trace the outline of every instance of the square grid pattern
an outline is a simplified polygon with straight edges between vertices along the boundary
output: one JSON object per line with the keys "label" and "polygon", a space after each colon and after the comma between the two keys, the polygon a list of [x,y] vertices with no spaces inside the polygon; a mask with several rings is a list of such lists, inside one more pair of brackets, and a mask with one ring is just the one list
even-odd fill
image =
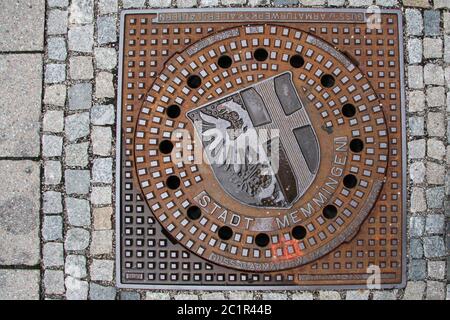
{"label": "square grid pattern", "polygon": [[[401,287],[405,284],[405,179],[405,150],[403,74],[402,31],[400,11],[382,11],[379,29],[366,28],[366,13],[361,10],[295,10],[206,10],[193,10],[130,11],[123,13],[121,26],[120,87],[118,107],[121,150],[116,161],[121,174],[117,181],[117,279],[120,286],[128,288],[160,288],[179,289],[198,288],[219,289],[226,287],[245,289],[332,288],[365,288],[369,267],[374,264],[380,268],[382,286],[386,288]],[[139,111],[155,79],[159,76],[164,64],[171,56],[214,32],[255,21],[263,23],[275,20],[280,24],[309,32],[335,46],[357,65],[372,85],[382,104],[389,138],[389,161],[386,174],[387,180],[371,212],[355,236],[325,256],[303,266],[285,271],[266,273],[251,273],[238,271],[213,264],[188,251],[160,226],[147,204],[137,182],[134,155],[134,137]]]}

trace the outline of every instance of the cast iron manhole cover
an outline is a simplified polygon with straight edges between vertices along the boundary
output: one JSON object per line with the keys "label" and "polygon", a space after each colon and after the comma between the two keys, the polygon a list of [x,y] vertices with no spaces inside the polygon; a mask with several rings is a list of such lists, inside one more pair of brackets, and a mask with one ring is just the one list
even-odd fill
{"label": "cast iron manhole cover", "polygon": [[405,147],[401,12],[385,11],[373,14],[360,10],[290,10],[284,9],[200,10],[128,11],[123,15],[122,22],[118,140],[121,147],[117,162],[120,173],[117,186],[117,242],[118,276],[121,287],[200,288],[214,289],[228,287],[252,289],[287,288],[364,287],[378,278],[383,287],[398,287],[404,285],[405,269]]}

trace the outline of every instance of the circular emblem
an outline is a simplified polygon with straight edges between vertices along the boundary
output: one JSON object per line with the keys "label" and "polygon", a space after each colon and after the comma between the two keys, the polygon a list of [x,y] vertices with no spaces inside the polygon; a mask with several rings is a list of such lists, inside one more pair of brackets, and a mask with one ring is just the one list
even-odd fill
{"label": "circular emblem", "polygon": [[382,107],[370,84],[354,63],[330,44],[309,33],[291,28],[264,24],[231,28],[208,36],[169,59],[150,89],[141,108],[135,131],[135,147],[136,175],[144,197],[156,218],[171,237],[192,252],[214,263],[228,267],[253,272],[266,272],[289,269],[308,263],[326,254],[355,235],[372,208],[384,183],[388,156],[388,134]]}

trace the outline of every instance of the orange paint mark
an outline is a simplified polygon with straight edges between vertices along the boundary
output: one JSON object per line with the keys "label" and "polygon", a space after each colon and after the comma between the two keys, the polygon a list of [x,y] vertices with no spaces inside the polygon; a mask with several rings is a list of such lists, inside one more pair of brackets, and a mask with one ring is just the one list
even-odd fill
{"label": "orange paint mark", "polygon": [[[274,245],[271,246],[272,255],[275,261],[276,260],[287,260],[298,257],[302,256],[305,254],[303,252],[298,246],[299,241],[295,240],[282,240],[281,243]],[[290,246],[294,249],[294,253],[288,253],[288,247]],[[283,250],[282,251],[282,255],[280,256],[277,255],[277,250],[279,249]]]}

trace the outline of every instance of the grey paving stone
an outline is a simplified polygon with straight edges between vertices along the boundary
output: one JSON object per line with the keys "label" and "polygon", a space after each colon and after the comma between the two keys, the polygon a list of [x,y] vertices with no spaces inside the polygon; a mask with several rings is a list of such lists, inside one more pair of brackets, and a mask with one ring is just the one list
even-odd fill
{"label": "grey paving stone", "polygon": [[64,113],[63,111],[55,110],[50,110],[46,112],[45,111],[43,122],[43,132],[59,133],[63,131],[64,129]]}
{"label": "grey paving stone", "polygon": [[95,48],[94,50],[95,56],[96,66],[98,69],[105,70],[113,70],[117,65],[117,53],[115,49],[111,48]]}
{"label": "grey paving stone", "polygon": [[429,184],[438,185],[442,185],[444,184],[446,169],[444,166],[433,162],[428,162],[427,165],[427,171],[426,173],[427,177],[427,181]]}
{"label": "grey paving stone", "polygon": [[442,57],[442,53],[443,45],[442,39],[436,38],[438,39],[432,38],[426,38],[423,40],[424,46],[423,44],[424,49],[423,52],[424,58],[431,59],[436,58],[440,58]]}
{"label": "grey paving stone", "polygon": [[376,5],[386,7],[390,7],[394,6],[398,4],[398,1],[396,0],[376,0]]}
{"label": "grey paving stone", "polygon": [[426,167],[424,163],[422,162],[415,162],[410,165],[410,177],[411,181],[415,184],[420,184],[424,182],[425,180],[426,171]]}
{"label": "grey paving stone", "polygon": [[63,142],[63,138],[59,136],[49,135],[44,135],[42,139],[42,155],[45,157],[58,157],[62,155]]}
{"label": "grey paving stone", "polygon": [[69,255],[66,257],[65,266],[65,273],[69,275],[79,279],[83,278],[87,276],[86,259],[86,257],[82,255]]}
{"label": "grey paving stone", "polygon": [[335,6],[339,7],[344,5],[345,1],[346,0],[328,0],[328,5],[331,6]]}
{"label": "grey paving stone", "polygon": [[47,34],[50,35],[60,35],[67,34],[68,24],[68,11],[66,10],[51,10],[48,12],[47,25]]}
{"label": "grey paving stone", "polygon": [[45,90],[44,103],[48,105],[63,106],[65,105],[66,97],[67,90],[65,85],[61,84],[59,84],[55,85],[47,86]]}
{"label": "grey paving stone", "polygon": [[40,270],[8,270],[2,269],[0,272],[0,300],[38,300],[39,296]]}
{"label": "grey paving stone", "polygon": [[263,6],[270,5],[270,0],[248,0],[248,1],[247,5],[250,6],[256,7],[259,6]]}
{"label": "grey paving stone", "polygon": [[273,4],[277,6],[280,5],[280,6],[295,5],[299,3],[299,1],[297,0],[274,0]]}
{"label": "grey paving stone", "polygon": [[113,280],[114,268],[114,261],[112,260],[102,260],[94,259],[91,264],[90,269],[90,274],[91,280],[96,281],[111,281]]}
{"label": "grey paving stone", "polygon": [[93,66],[92,57],[80,56],[76,56],[78,57],[72,57],[69,62],[70,78],[73,80],[88,80],[93,79],[94,75],[94,71]]}
{"label": "grey paving stone", "polygon": [[420,11],[416,9],[406,9],[405,11],[406,25],[406,31],[408,35],[422,35],[423,29],[423,19]]}
{"label": "grey paving stone", "polygon": [[426,100],[429,107],[440,107],[445,106],[446,102],[446,98],[445,89],[444,87],[428,87],[426,91],[426,96],[427,96]]}
{"label": "grey paving stone", "polygon": [[91,196],[91,200],[92,204],[97,205],[107,205],[111,204],[112,198],[112,192],[111,187],[93,187],[92,190]]}
{"label": "grey paving stone", "polygon": [[413,136],[423,136],[424,134],[424,118],[422,117],[410,117],[409,120],[409,124],[410,134]]}
{"label": "grey paving stone", "polygon": [[92,102],[92,83],[79,83],[70,87],[68,91],[69,101],[69,110],[86,110],[91,108]]}
{"label": "grey paving stone", "polygon": [[45,8],[45,0],[18,0],[14,1],[0,1],[0,51],[39,51],[44,49],[44,30]]}
{"label": "grey paving stone", "polygon": [[425,226],[425,221],[424,217],[416,215],[412,216],[411,216],[409,220],[409,229],[411,237],[419,237],[423,235]]}
{"label": "grey paving stone", "polygon": [[84,137],[88,136],[90,131],[90,117],[88,112],[76,114],[66,117],[65,124],[65,132],[67,139],[71,142]]}
{"label": "grey paving stone", "polygon": [[44,285],[44,290],[46,294],[64,294],[65,290],[64,279],[64,273],[63,271],[55,270],[45,270],[43,283]]}
{"label": "grey paving stone", "polygon": [[47,64],[45,68],[45,83],[50,84],[60,83],[65,81],[66,79],[66,66],[63,64]]}
{"label": "grey paving stone", "polygon": [[424,92],[420,91],[410,91],[408,94],[408,111],[411,112],[420,112],[424,110],[425,108],[425,97]]}
{"label": "grey paving stone", "polygon": [[99,10],[100,14],[106,14],[113,13],[117,13],[118,9],[118,0],[99,0],[98,5]]}
{"label": "grey paving stone", "polygon": [[438,137],[442,137],[445,135],[446,131],[445,114],[441,112],[430,112],[428,113],[427,126],[428,136]]}
{"label": "grey paving stone", "polygon": [[54,267],[59,267],[64,265],[64,250],[63,245],[64,244],[60,243],[50,242],[52,243],[45,243],[43,246],[43,263],[45,268]]}
{"label": "grey paving stone", "polygon": [[102,98],[114,98],[115,94],[113,80],[113,76],[111,73],[105,72],[101,72],[97,75],[96,80],[96,97],[101,99]]}
{"label": "grey paving stone", "polygon": [[447,287],[446,300],[450,300],[450,284],[447,284]]}
{"label": "grey paving stone", "polygon": [[67,277],[65,281],[66,287],[66,298],[69,300],[85,300],[89,297],[88,296],[89,285],[87,281],[82,281],[73,277],[69,276],[70,277]]}
{"label": "grey paving stone", "polygon": [[346,300],[369,300],[369,296],[370,292],[369,290],[351,290],[346,292]]}
{"label": "grey paving stone", "polygon": [[67,194],[88,194],[90,185],[90,174],[89,170],[65,170],[65,186]]}
{"label": "grey paving stone", "polygon": [[439,140],[435,139],[429,139],[427,142],[427,155],[431,158],[438,160],[443,160],[446,152],[445,146],[443,142]]}
{"label": "grey paving stone", "polygon": [[42,232],[42,236],[45,241],[55,241],[62,240],[63,236],[63,221],[62,217],[58,216],[45,216],[43,220]]}
{"label": "grey paving stone", "polygon": [[97,125],[111,125],[115,124],[115,109],[114,105],[96,105],[92,108],[91,113],[91,120],[92,124]]}
{"label": "grey paving stone", "polygon": [[414,7],[429,8],[430,6],[429,1],[427,0],[403,0],[402,3],[405,6]]}
{"label": "grey paving stone", "polygon": [[106,45],[104,44],[114,43],[117,41],[116,24],[116,18],[112,16],[102,16],[97,18],[97,40],[100,45]]}
{"label": "grey paving stone", "polygon": [[443,208],[443,202],[445,195],[445,188],[443,187],[435,187],[431,188],[427,188],[426,192],[427,204],[428,208],[431,209],[439,209]]}
{"label": "grey paving stone", "polygon": [[[0,55],[0,90],[0,157],[37,157],[40,153],[40,138],[39,134],[40,130],[41,103],[42,91],[42,56],[38,54],[10,54],[6,55]],[[25,78],[23,74],[27,75]]]}
{"label": "grey paving stone", "polygon": [[223,293],[218,292],[215,292],[211,293],[205,293],[201,295],[202,300],[210,300],[221,301],[226,300],[226,299]]}
{"label": "grey paving stone", "polygon": [[[447,218],[450,217],[450,202],[449,200],[445,200],[444,204],[445,214],[445,215]],[[447,233],[449,233],[448,231]],[[449,265],[450,267],[450,264]]]}
{"label": "grey paving stone", "polygon": [[410,254],[411,258],[418,259],[419,259],[423,258],[423,248],[422,243],[420,239],[411,239],[410,242]]}
{"label": "grey paving stone", "polygon": [[116,298],[116,288],[114,287],[110,287],[102,286],[91,282],[90,287],[90,291],[89,296],[91,300],[115,300]]}
{"label": "grey paving stone", "polygon": [[69,22],[72,24],[88,24],[93,22],[94,14],[94,0],[72,0],[71,4],[69,8]]}
{"label": "grey paving stone", "polygon": [[[349,5],[355,7],[366,7],[373,4],[374,1],[370,0],[349,0]],[[301,3],[303,2],[301,1],[300,1]]]}
{"label": "grey paving stone", "polygon": [[145,300],[170,300],[170,296],[168,293],[160,292],[152,292],[149,291],[145,292]]}
{"label": "grey paving stone", "polygon": [[450,63],[450,37],[449,35],[445,35],[444,38],[444,62],[449,63]]}
{"label": "grey paving stone", "polygon": [[112,183],[112,177],[113,163],[112,158],[99,158],[101,159],[96,159],[93,161],[92,174],[92,182],[97,183]]}
{"label": "grey paving stone", "polygon": [[[305,6],[321,6],[325,5],[325,0],[299,0],[300,3]],[[369,1],[373,2],[371,0]]]}
{"label": "grey paving stone", "polygon": [[422,43],[421,39],[417,38],[410,38],[408,41],[407,54],[408,52],[408,60],[410,64],[414,64],[421,63],[422,61],[422,55],[423,51],[422,47]]}
{"label": "grey paving stone", "polygon": [[265,292],[263,293],[262,294],[262,300],[268,301],[269,300],[287,300],[287,298],[286,293],[269,292]]}
{"label": "grey paving stone", "polygon": [[83,26],[74,26],[70,28],[68,36],[69,42],[69,50],[78,52],[82,52],[89,53],[93,52],[94,38],[94,30],[93,25],[85,25]]}
{"label": "grey paving stone", "polygon": [[69,2],[69,0],[47,0],[48,5],[50,8],[59,7],[64,8],[68,6]]}
{"label": "grey paving stone", "polygon": [[427,264],[426,260],[420,259],[416,260],[411,260],[408,265],[408,279],[411,280],[415,281],[419,280],[423,280],[426,278],[427,274]]}
{"label": "grey paving stone", "polygon": [[85,167],[88,165],[89,161],[89,155],[88,153],[89,143],[87,142],[83,143],[67,145],[66,144],[65,155],[65,162],[66,166],[73,167]]}
{"label": "grey paving stone", "polygon": [[65,242],[65,249],[71,251],[76,251],[85,250],[89,245],[90,238],[90,234],[87,230],[79,228],[72,228],[67,231],[67,234]]}
{"label": "grey paving stone", "polygon": [[421,66],[408,66],[408,82],[409,88],[414,89],[421,89],[424,87],[423,78],[423,67]]}
{"label": "grey paving stone", "polygon": [[446,254],[446,250],[444,240],[445,239],[441,236],[431,236],[423,238],[424,254],[426,258],[437,258],[444,257]]}
{"label": "grey paving stone", "polygon": [[446,8],[449,9],[450,7],[450,1],[448,0],[435,0],[433,1],[434,5],[434,8],[438,9],[442,8]]}
{"label": "grey paving stone", "polygon": [[47,46],[48,58],[52,60],[61,61],[65,61],[65,60],[67,56],[67,48],[65,39],[61,37],[57,37],[55,38],[49,38],[47,41]]}
{"label": "grey paving stone", "polygon": [[443,280],[444,278],[445,280],[446,272],[447,271],[445,261],[428,261],[428,275],[430,278]]}
{"label": "grey paving stone", "polygon": [[112,227],[111,218],[112,220],[112,214],[113,212],[112,207],[105,207],[101,208],[94,208],[93,211],[93,226],[95,230],[110,230]]}
{"label": "grey paving stone", "polygon": [[444,33],[450,33],[450,12],[443,12],[443,21]]}
{"label": "grey paving stone", "polygon": [[[199,300],[199,297],[197,295],[193,294],[177,294],[174,296],[174,300]],[[154,299],[148,299],[151,300],[156,300]],[[155,296],[158,297],[158,295]]]}
{"label": "grey paving stone", "polygon": [[426,300],[444,300],[445,298],[446,290],[445,283],[436,281],[427,281],[426,298]]}
{"label": "grey paving stone", "polygon": [[0,265],[35,265],[39,263],[40,258],[39,221],[40,199],[40,166],[38,162],[26,161],[0,161],[0,195]]}
{"label": "grey paving stone", "polygon": [[44,135],[42,140],[43,150],[43,156],[46,157],[56,157],[61,156],[62,152],[62,147],[63,141],[62,137],[51,135]]}
{"label": "grey paving stone", "polygon": [[62,204],[62,196],[60,192],[50,191],[48,191],[43,194],[43,210],[45,214],[55,214],[62,213],[63,209]]}
{"label": "grey paving stone", "polygon": [[404,293],[403,300],[422,300],[425,292],[426,284],[425,282],[421,281],[413,282],[415,281],[409,281],[405,289]]}
{"label": "grey paving stone", "polygon": [[444,85],[444,71],[443,69],[440,65],[429,63],[424,66],[423,72],[424,76],[423,77],[425,84],[436,85]]}
{"label": "grey paving stone", "polygon": [[425,229],[428,234],[443,234],[445,231],[445,222],[446,224],[445,216],[442,214],[431,214],[426,216],[426,227]]}
{"label": "grey paving stone", "polygon": [[92,129],[91,139],[92,141],[92,146],[94,155],[106,156],[111,155],[112,133],[111,128],[107,127],[102,127],[94,126]]}
{"label": "grey paving stone", "polygon": [[319,299],[322,300],[340,300],[341,298],[339,292],[335,291],[320,291],[319,294]]}
{"label": "grey paving stone", "polygon": [[111,230],[102,230],[98,231],[93,231],[92,234],[92,241],[90,249],[91,255],[99,255],[110,254],[112,253],[113,245],[113,231]]}
{"label": "grey paving stone", "polygon": [[66,205],[67,209],[68,221],[70,225],[80,227],[85,226],[89,226],[91,222],[90,206],[89,201],[82,199],[70,198],[66,198]]}
{"label": "grey paving stone", "polygon": [[123,0],[123,8],[139,8],[144,7],[145,3],[145,0]]}
{"label": "grey paving stone", "polygon": [[425,157],[426,145],[426,143],[424,139],[419,139],[421,140],[416,140],[408,142],[408,148],[409,158],[412,159],[420,159]]}
{"label": "grey paving stone", "polygon": [[447,172],[447,174],[445,178],[445,193],[446,195],[450,195],[450,172]]}
{"label": "grey paving stone", "polygon": [[56,185],[61,183],[62,173],[61,167],[61,163],[58,161],[46,161],[44,165],[44,183],[47,185]]}
{"label": "grey paving stone", "polygon": [[377,291],[373,292],[372,300],[396,300],[396,296],[397,290],[390,291],[386,290],[382,290],[384,291]]}
{"label": "grey paving stone", "polygon": [[413,189],[412,187],[411,198],[411,206],[410,210],[414,213],[418,212],[422,212],[426,210],[427,208],[427,204],[424,191],[423,189],[418,187],[414,187]]}
{"label": "grey paving stone", "polygon": [[[292,296],[292,300],[314,300],[314,297],[312,293],[310,292],[303,292],[299,293],[294,293]],[[242,300],[251,300],[253,299],[253,295],[251,293],[247,293],[249,297],[246,297]],[[238,293],[230,293],[230,300],[233,300],[233,298],[236,294],[240,294]]]}
{"label": "grey paving stone", "polygon": [[136,301],[141,299],[140,295],[138,292],[128,291],[124,291],[120,292],[120,300]]}
{"label": "grey paving stone", "polygon": [[[219,5],[219,0],[200,0],[199,2],[199,6],[202,7],[214,7]],[[171,6],[171,2],[168,0],[150,0],[150,4],[153,8],[153,5],[155,8],[160,7],[157,5],[161,4],[162,5],[161,7]],[[252,5],[252,0],[250,0],[248,5]],[[253,2],[257,1],[258,0],[253,0]]]}
{"label": "grey paving stone", "polygon": [[[450,119],[448,120],[447,121],[447,133],[449,136],[450,132]],[[450,136],[447,137],[447,142],[450,142]],[[449,101],[450,99],[450,92],[449,94]]]}
{"label": "grey paving stone", "polygon": [[440,34],[440,12],[436,10],[425,10],[424,13],[424,31],[426,36],[435,36]]}
{"label": "grey paving stone", "polygon": [[[450,88],[450,67],[446,67],[444,73],[445,82],[447,83],[447,88]],[[448,99],[449,96],[447,94],[447,111],[449,111],[450,106],[448,103],[449,100]]]}
{"label": "grey paving stone", "polygon": [[[194,7],[197,5],[197,1],[195,0],[176,0],[176,3],[177,7],[181,8],[185,8]],[[245,0],[221,0],[222,5],[241,4],[245,3]]]}

